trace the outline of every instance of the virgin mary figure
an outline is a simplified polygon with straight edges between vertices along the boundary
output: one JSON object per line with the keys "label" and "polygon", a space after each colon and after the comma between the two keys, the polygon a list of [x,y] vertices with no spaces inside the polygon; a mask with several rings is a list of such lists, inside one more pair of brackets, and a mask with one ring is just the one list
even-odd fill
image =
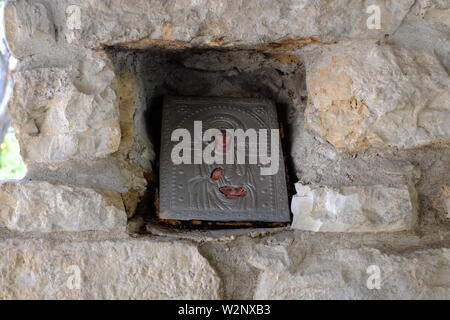
{"label": "virgin mary figure", "polygon": [[[196,208],[204,210],[237,211],[246,211],[256,207],[256,195],[254,171],[251,165],[241,164],[237,162],[237,154],[234,142],[234,138],[230,133],[239,128],[244,129],[243,123],[236,119],[218,117],[203,122],[204,129],[217,129],[218,134],[215,135],[214,142],[214,155],[222,158],[222,163],[206,164],[194,165],[194,177],[188,181],[189,195],[190,205]],[[205,141],[205,145],[212,142]],[[231,157],[232,161],[228,161]]]}

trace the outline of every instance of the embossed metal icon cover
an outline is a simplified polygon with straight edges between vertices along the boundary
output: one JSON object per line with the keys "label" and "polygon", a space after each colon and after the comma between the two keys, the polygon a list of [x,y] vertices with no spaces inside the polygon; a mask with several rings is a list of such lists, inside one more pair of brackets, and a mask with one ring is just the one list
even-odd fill
{"label": "embossed metal icon cover", "polygon": [[[260,163],[253,164],[224,161],[224,164],[206,164],[203,160],[202,164],[173,164],[172,151],[180,141],[172,141],[171,136],[175,129],[186,129],[194,140],[195,123],[202,123],[202,134],[209,129],[217,129],[224,133],[223,147],[228,143],[226,130],[266,129],[269,133],[267,135],[267,151],[271,151],[271,129],[278,129],[278,124],[275,106],[269,101],[257,99],[220,98],[165,97],[163,109],[160,167],[160,202],[159,219],[216,221],[251,222],[288,222],[290,217],[287,194],[284,163],[280,145],[278,157],[272,157],[279,161],[276,174],[265,175],[261,174],[261,167],[266,166]],[[206,146],[208,142],[202,141],[202,147]],[[276,138],[279,142],[278,132]]]}

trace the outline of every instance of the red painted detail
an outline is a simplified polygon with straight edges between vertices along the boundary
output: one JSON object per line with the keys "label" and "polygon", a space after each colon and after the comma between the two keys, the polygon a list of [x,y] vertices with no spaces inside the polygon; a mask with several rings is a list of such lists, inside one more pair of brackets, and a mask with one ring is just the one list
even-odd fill
{"label": "red painted detail", "polygon": [[228,199],[233,199],[246,196],[247,192],[245,188],[243,187],[220,187],[219,189],[221,193],[225,195]]}

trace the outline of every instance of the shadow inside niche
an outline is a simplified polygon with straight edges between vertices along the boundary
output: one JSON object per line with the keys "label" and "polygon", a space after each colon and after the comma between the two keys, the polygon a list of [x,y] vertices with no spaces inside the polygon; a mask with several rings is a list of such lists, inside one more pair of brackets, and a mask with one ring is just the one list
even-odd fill
{"label": "shadow inside niche", "polygon": [[[110,55],[118,70],[132,72],[139,79],[146,108],[144,112],[147,134],[154,147],[156,157],[152,173],[147,173],[148,187],[146,193],[139,203],[135,216],[142,219],[147,223],[160,223],[157,217],[159,180],[159,158],[161,135],[161,120],[164,96],[225,97],[260,98],[269,99],[275,103],[280,125],[280,133],[286,168],[287,186],[290,200],[294,191],[295,171],[290,157],[292,142],[291,134],[297,113],[303,111],[304,98],[306,95],[303,64],[295,57],[283,54],[273,54],[249,50],[221,50],[201,49],[168,50],[158,49],[136,50],[109,48]],[[237,224],[229,223],[220,225],[205,223],[194,225],[177,221],[164,221],[178,228],[218,228],[261,227],[266,225],[255,222],[247,224]]]}

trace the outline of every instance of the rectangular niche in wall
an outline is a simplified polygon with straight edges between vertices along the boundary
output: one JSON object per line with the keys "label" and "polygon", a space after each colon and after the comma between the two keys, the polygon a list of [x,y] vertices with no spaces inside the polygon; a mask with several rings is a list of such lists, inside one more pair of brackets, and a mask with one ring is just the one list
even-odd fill
{"label": "rectangular niche in wall", "polygon": [[274,104],[264,99],[228,98],[205,98],[165,97],[163,107],[160,163],[160,199],[159,218],[167,220],[220,222],[237,222],[284,223],[290,221],[284,163],[281,149],[276,109]]}

